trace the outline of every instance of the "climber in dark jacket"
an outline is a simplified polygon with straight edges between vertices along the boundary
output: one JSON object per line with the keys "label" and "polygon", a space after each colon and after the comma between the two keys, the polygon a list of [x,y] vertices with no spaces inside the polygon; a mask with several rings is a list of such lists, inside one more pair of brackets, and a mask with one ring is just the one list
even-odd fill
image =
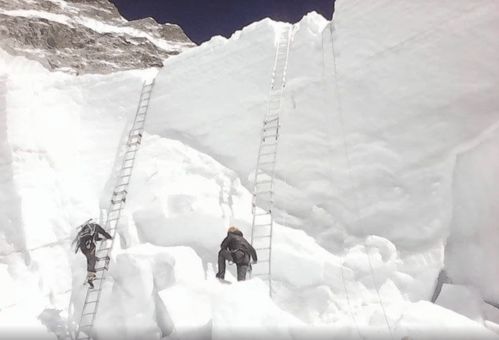
{"label": "climber in dark jacket", "polygon": [[233,226],[229,228],[226,237],[221,244],[221,249],[218,254],[218,272],[215,276],[220,279],[224,279],[226,265],[225,261],[230,261],[235,263],[237,267],[237,281],[244,281],[246,277],[246,274],[250,265],[250,259],[252,259],[253,263],[257,263],[257,255],[255,250],[247,240],[243,237],[243,233],[236,227]]}
{"label": "climber in dark jacket", "polygon": [[87,281],[92,289],[93,287],[93,282],[96,277],[96,271],[95,266],[97,261],[96,252],[96,241],[102,240],[101,235],[107,239],[112,239],[111,235],[108,233],[98,224],[90,220],[81,225],[80,230],[77,235],[73,243],[77,245],[75,251],[76,254],[79,248],[86,257],[87,261]]}

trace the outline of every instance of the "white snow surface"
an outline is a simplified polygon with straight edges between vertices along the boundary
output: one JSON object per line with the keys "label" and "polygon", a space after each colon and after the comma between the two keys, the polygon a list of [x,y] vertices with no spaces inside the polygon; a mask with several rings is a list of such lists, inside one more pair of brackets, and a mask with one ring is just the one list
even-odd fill
{"label": "white snow surface", "polygon": [[[105,338],[140,339],[194,339],[275,338],[279,339],[342,338],[497,338],[498,320],[492,309],[485,310],[480,299],[499,304],[497,257],[499,203],[497,161],[499,114],[499,46],[495,41],[499,23],[499,3],[494,0],[398,1],[380,0],[372,2],[337,0],[334,26],[314,12],[295,25],[283,102],[277,170],[273,263],[274,295],[270,300],[264,283],[258,279],[236,283],[232,266],[227,277],[235,284],[223,285],[214,279],[218,246],[232,223],[249,236],[251,219],[251,180],[256,158],[260,130],[269,92],[276,39],[284,24],[266,19],[235,33],[230,40],[219,37],[167,60],[155,79],[147,125],[134,173],[96,323],[97,333]],[[62,319],[78,315],[84,299],[85,260],[70,247],[76,226],[91,217],[100,217],[110,198],[119,151],[134,115],[143,80],[152,77],[158,70],[120,72],[115,74],[74,76],[46,70],[35,62],[0,52],[0,335],[13,336],[21,332],[37,338],[57,338],[38,318],[44,310],[60,309]],[[429,303],[438,273],[445,266],[452,281],[470,289],[444,288],[440,306]],[[473,304],[473,314],[455,305],[456,301]]]}

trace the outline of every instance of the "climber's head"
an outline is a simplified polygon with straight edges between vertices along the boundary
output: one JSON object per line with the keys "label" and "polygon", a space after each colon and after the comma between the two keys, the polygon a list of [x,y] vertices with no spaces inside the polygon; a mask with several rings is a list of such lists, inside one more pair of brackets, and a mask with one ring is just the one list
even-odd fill
{"label": "climber's head", "polygon": [[243,236],[243,233],[235,226],[231,226],[228,230],[228,234],[233,234],[241,236]]}
{"label": "climber's head", "polygon": [[234,233],[239,231],[239,229],[235,226],[231,226],[230,228],[229,226],[228,232],[230,233]]}

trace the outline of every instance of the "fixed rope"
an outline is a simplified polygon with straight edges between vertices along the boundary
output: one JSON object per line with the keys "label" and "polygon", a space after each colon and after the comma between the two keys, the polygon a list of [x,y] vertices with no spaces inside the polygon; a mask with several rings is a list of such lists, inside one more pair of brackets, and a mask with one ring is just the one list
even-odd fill
{"label": "fixed rope", "polygon": [[292,25],[285,25],[279,35],[275,54],[268,108],[264,117],[260,138],[260,143],[255,170],[252,206],[252,216],[251,243],[258,254],[258,264],[254,265],[252,276],[259,277],[268,283],[269,295],[272,296],[272,252],[273,218],[272,209],[274,201],[274,180],[280,124],[280,116],[283,94],[286,84],[286,77],[291,39]]}
{"label": "fixed rope", "polygon": [[[322,40],[323,58],[324,78],[326,93],[333,90],[329,89],[331,82],[331,78],[334,82],[334,77],[330,77],[334,74],[334,70],[329,70],[327,62],[332,60],[333,58],[329,56],[329,51],[326,47],[332,46],[332,22],[329,23],[329,28],[330,37],[324,36]],[[353,311],[353,307],[344,272],[344,258],[340,268],[341,280],[348,308],[348,314],[355,328],[357,334],[360,339],[365,339],[361,333],[357,320]],[[328,146],[331,150],[333,144],[330,137],[333,124],[329,114],[325,111],[326,127],[326,133],[328,141]],[[330,170],[333,171],[334,165],[331,157],[328,157]],[[329,183],[331,187],[331,192],[333,189],[333,185],[332,180]],[[332,54],[332,47],[331,52]]]}
{"label": "fixed rope", "polygon": [[[349,179],[354,198],[354,210],[357,216],[357,220],[360,221],[360,225],[365,235],[365,228],[360,217],[360,209],[357,195],[355,193],[353,186],[354,181],[352,172],[351,159],[345,135],[345,128],[343,110],[341,95],[338,83],[339,75],[338,77],[336,55],[334,47],[333,30],[333,25],[331,25],[331,42],[333,57],[334,74],[336,78],[334,82],[335,86],[335,90],[337,97],[336,104],[337,102],[337,108],[339,115],[342,134],[343,149],[345,154],[345,158],[347,162],[347,167]],[[375,272],[365,239],[364,239],[363,243],[366,250],[366,254],[368,261],[371,276],[376,293],[378,301],[382,311],[387,328],[391,338],[393,339],[393,332],[387,316],[386,310],[379,291],[378,285],[375,278]]]}
{"label": "fixed rope", "polygon": [[121,165],[116,177],[116,183],[114,187],[108,210],[104,229],[112,236],[112,238],[101,242],[96,251],[96,275],[94,288],[87,288],[85,299],[77,329],[75,338],[78,340],[95,339],[95,334],[93,328],[96,317],[103,288],[103,284],[110,264],[110,255],[114,245],[118,223],[126,203],[127,192],[138,151],[140,147],[152,90],[154,85],[154,78],[153,80],[144,82],[142,88],[136,114],[131,128],[129,132]]}

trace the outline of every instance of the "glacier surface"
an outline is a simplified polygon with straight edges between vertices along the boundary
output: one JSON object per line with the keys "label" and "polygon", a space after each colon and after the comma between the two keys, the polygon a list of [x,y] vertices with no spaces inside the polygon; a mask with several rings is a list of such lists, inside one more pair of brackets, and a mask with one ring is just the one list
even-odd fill
{"label": "glacier surface", "polygon": [[[19,330],[38,338],[55,339],[53,327],[80,312],[86,287],[84,258],[69,247],[77,225],[92,216],[101,217],[109,199],[120,149],[136,108],[143,80],[156,76],[146,129],[134,174],[96,324],[97,333],[106,338],[196,339],[271,338],[295,339],[339,337],[344,338],[497,338],[498,315],[483,302],[499,303],[497,258],[498,182],[496,152],[499,146],[499,47],[495,42],[499,19],[499,3],[493,0],[467,1],[378,1],[371,3],[337,0],[334,24],[312,12],[294,26],[282,115],[278,156],[273,261],[274,297],[269,299],[263,282],[255,279],[225,287],[214,280],[217,249],[229,225],[236,224],[249,236],[251,224],[251,189],[261,124],[268,98],[277,33],[287,24],[265,20],[252,24],[228,39],[219,37],[165,61],[164,68],[80,76],[48,71],[38,63],[0,51],[0,283],[0,335],[15,335]],[[445,269],[452,283],[444,285],[439,305],[430,302],[440,270]],[[49,320],[53,331],[40,315],[60,310],[60,320]],[[463,312],[462,304],[475,307]]]}

